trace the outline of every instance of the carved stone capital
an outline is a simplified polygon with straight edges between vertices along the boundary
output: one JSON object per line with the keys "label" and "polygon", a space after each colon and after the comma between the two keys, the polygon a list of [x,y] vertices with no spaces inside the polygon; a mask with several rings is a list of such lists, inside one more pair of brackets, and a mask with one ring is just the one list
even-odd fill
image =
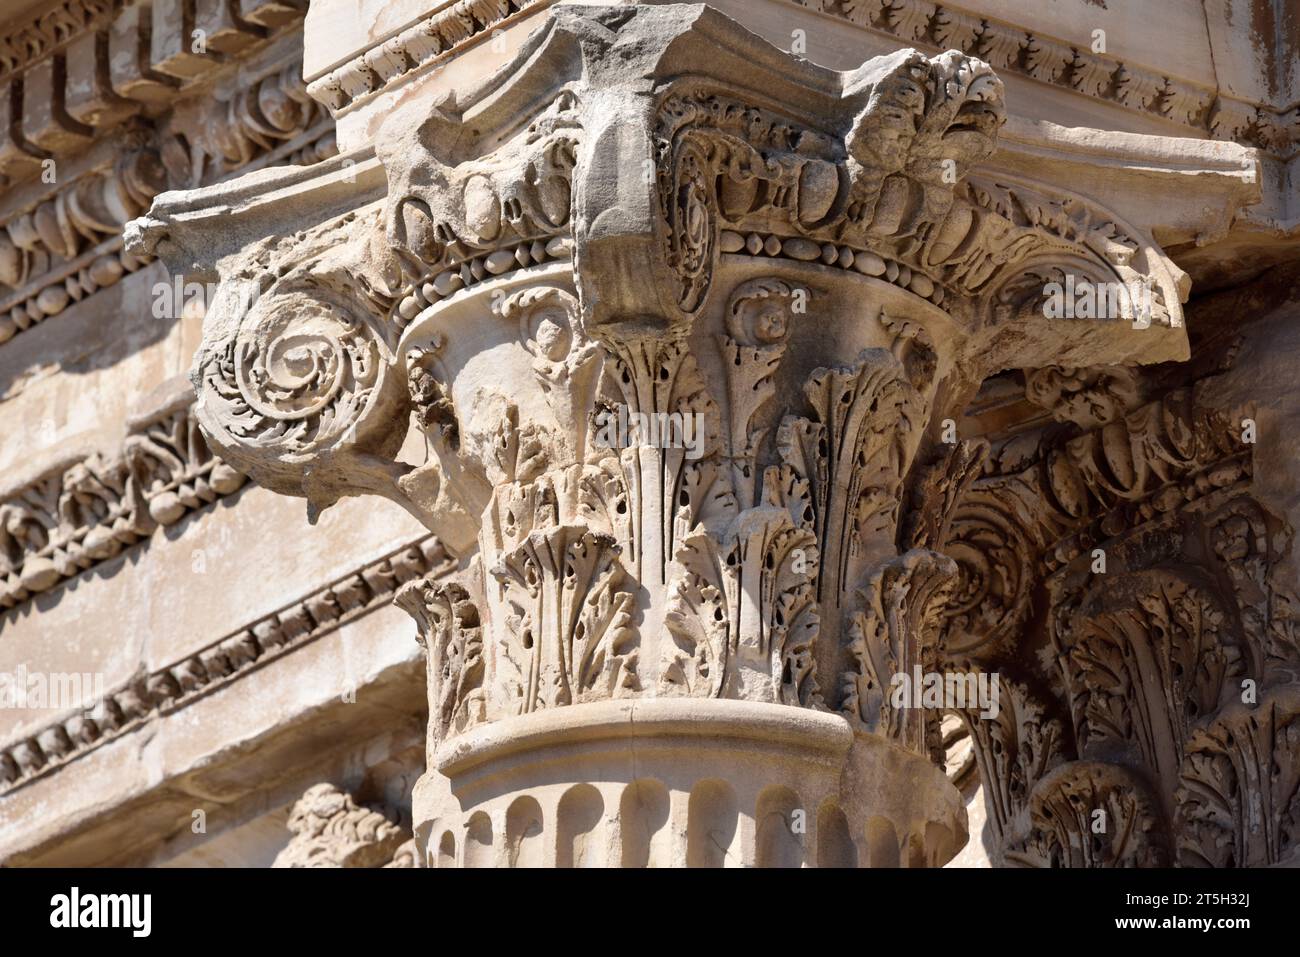
{"label": "carved stone capital", "polygon": [[[261,173],[227,186],[162,197],[132,237],[182,267],[215,268],[221,284],[192,373],[199,421],[221,455],[263,485],[325,507],[344,494],[376,493],[401,502],[465,560],[456,580],[412,582],[398,599],[418,620],[429,666],[431,772],[417,801],[417,832],[431,861],[443,852],[432,822],[486,820],[510,841],[514,805],[477,811],[460,771],[465,746],[507,762],[515,751],[486,744],[499,722],[523,736],[533,713],[653,698],[669,726],[719,697],[776,710],[813,709],[844,730],[843,748],[818,745],[848,781],[891,767],[934,796],[918,820],[863,791],[822,795],[863,847],[875,807],[893,834],[892,856],[941,863],[965,829],[960,804],[936,767],[937,714],[896,712],[883,695],[893,674],[938,662],[941,612],[957,584],[957,566],[941,553],[957,498],[979,468],[979,447],[945,445],[945,420],[958,416],[983,377],[1003,369],[1182,358],[1184,277],[1146,234],[1095,202],[1011,172],[984,169],[1004,119],[1003,86],[986,62],[952,51],[931,58],[907,49],[839,73],[784,54],[705,6],[556,7],[509,65],[476,86],[406,105],[387,120],[370,152],[326,162],[313,172]],[[1049,318],[1053,282],[1146,289],[1146,307],[1125,299],[1109,319]],[[736,769],[746,801],[776,800],[760,784],[796,788],[788,758],[778,753]],[[589,709],[571,720],[604,740],[618,728]],[[788,735],[830,733],[789,718]],[[671,784],[694,799],[696,779]]]}

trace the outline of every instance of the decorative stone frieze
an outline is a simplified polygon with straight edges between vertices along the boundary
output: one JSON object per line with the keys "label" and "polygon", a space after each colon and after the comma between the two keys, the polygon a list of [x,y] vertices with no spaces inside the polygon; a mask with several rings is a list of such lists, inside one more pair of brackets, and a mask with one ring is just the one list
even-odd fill
{"label": "decorative stone frieze", "polygon": [[794,5],[824,13],[897,39],[904,44],[920,44],[941,49],[953,48],[985,60],[996,70],[1020,73],[1042,83],[1066,89],[1135,111],[1148,113],[1213,137],[1253,146],[1287,159],[1297,146],[1296,110],[1289,104],[1255,102],[1210,86],[1191,82],[1076,42],[1072,43],[952,5],[917,0],[789,0]]}
{"label": "decorative stone frieze", "polygon": [[154,196],[164,188],[165,174],[156,151],[149,147],[146,135],[136,131],[121,146],[124,152],[55,192],[35,206],[8,219],[0,230],[0,321],[0,342],[9,338],[137,270],[147,261],[121,251],[121,226],[147,209]]}
{"label": "decorative stone frieze", "polygon": [[[1017,171],[985,169],[1004,118],[1003,85],[988,63],[953,50],[931,58],[905,49],[839,73],[781,53],[706,6],[555,7],[504,70],[435,103],[413,100],[386,120],[373,148],[308,171],[266,172],[226,186],[164,196],[128,232],[128,248],[221,279],[192,372],[198,422],[217,453],[270,490],[306,497],[312,515],[346,495],[378,494],[399,502],[466,560],[455,575],[409,582],[397,599],[416,618],[429,669],[429,769],[415,792],[416,838],[424,863],[944,863],[964,841],[962,798],[945,777],[938,709],[898,706],[887,693],[893,675],[931,671],[985,639],[954,637],[952,608],[973,589],[963,510],[980,490],[984,445],[951,440],[952,426],[985,378],[1004,369],[1080,368],[1186,358],[1185,277],[1144,230],[1093,200]],[[1049,289],[1069,281],[1146,291],[1104,318],[1048,318]],[[1029,702],[1008,705],[982,735],[1042,722]],[[1089,766],[1070,786],[1115,791],[1116,781]],[[729,835],[717,854],[689,836],[695,826]],[[883,783],[906,780],[905,801]],[[1065,377],[1042,390],[1080,388]]]}
{"label": "decorative stone frieze", "polygon": [[188,513],[241,489],[246,477],[211,452],[190,412],[191,399],[187,397],[133,424],[120,453],[110,457],[98,454],[59,464],[42,476],[0,494],[0,608],[9,609],[145,539],[159,526],[173,525]]}
{"label": "decorative stone frieze", "polygon": [[[335,153],[332,119],[307,93],[301,77],[301,34],[284,30],[303,16],[298,0],[248,0],[232,5],[159,0],[155,3],[82,1],[50,9],[25,30],[6,35],[7,49],[0,56],[0,156],[0,183],[13,198],[0,205],[0,343],[118,282],[152,260],[122,251],[121,232],[125,223],[144,212],[156,195],[168,188],[192,187],[265,164],[312,162]],[[228,89],[237,58],[249,58],[237,89]]]}

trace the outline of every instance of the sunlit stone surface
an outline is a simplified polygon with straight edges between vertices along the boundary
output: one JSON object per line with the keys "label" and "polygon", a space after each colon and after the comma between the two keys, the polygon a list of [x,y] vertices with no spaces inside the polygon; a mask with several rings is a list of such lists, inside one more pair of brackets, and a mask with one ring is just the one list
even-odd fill
{"label": "sunlit stone surface", "polygon": [[1235,24],[1161,0],[1142,15],[1072,2],[613,4],[239,0],[239,15],[189,19],[191,4],[65,2],[69,27],[51,34],[34,8],[0,27],[0,83],[17,83],[0,143],[0,859],[7,863],[328,866],[1251,866],[1293,863],[1300,692],[1292,537],[1300,496],[1294,393],[1296,199],[1286,186],[1297,130],[1285,28]]}

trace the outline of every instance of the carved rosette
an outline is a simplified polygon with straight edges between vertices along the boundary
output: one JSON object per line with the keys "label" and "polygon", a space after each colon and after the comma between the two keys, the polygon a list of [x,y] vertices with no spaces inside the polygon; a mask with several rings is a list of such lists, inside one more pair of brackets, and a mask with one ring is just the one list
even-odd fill
{"label": "carved rosette", "polygon": [[[880,810],[900,845],[937,864],[960,845],[961,805],[934,764],[938,712],[899,710],[884,693],[894,673],[940,665],[943,611],[973,590],[943,549],[984,450],[944,445],[939,431],[988,373],[1090,355],[1121,361],[1144,349],[1153,360],[1183,353],[1177,271],[1151,242],[1093,203],[1031,183],[981,182],[973,168],[992,155],[1004,114],[1002,84],[985,63],[952,51],[933,58],[906,50],[839,74],[776,51],[706,6],[555,7],[509,68],[432,106],[419,102],[391,116],[375,143],[387,193],[348,215],[313,224],[284,245],[254,244],[221,262],[224,297],[209,314],[194,374],[203,426],[222,455],[263,484],[325,507],[342,494],[379,493],[403,503],[464,558],[454,582],[411,582],[398,599],[416,617],[427,654],[431,719],[422,849],[432,861],[442,854],[433,823],[454,817],[473,835],[475,799],[456,781],[467,755],[492,753],[493,731],[584,724],[603,707],[655,707],[675,714],[732,715],[719,699],[766,707],[809,734],[831,733],[848,782],[904,760],[935,793],[920,804],[946,840],[926,849],[906,809]],[[1034,289],[1061,272],[1154,284],[1161,308],[1147,331],[1122,320],[1067,323],[1048,334]],[[856,856],[872,810],[836,792]],[[154,229],[178,235],[190,227],[156,207]],[[426,454],[396,456],[410,426]],[[241,279],[260,289],[251,306],[232,299]],[[747,766],[740,774],[785,780],[776,765]],[[476,859],[454,839],[450,861]]]}

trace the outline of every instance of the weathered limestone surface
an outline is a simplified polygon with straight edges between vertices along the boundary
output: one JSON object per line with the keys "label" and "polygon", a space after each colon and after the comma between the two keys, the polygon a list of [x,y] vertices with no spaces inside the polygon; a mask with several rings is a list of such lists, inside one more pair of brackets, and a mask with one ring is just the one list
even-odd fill
{"label": "weathered limestone surface", "polygon": [[[1291,33],[1275,4],[1224,3],[1212,13],[1158,0],[1143,12],[1091,4],[760,2],[586,4],[540,0],[356,3],[241,0],[241,17],[210,24],[213,55],[181,43],[190,5],[160,1],[95,8],[45,47],[17,28],[0,67],[24,75],[11,140],[0,140],[0,423],[39,421],[37,440],[0,446],[0,671],[97,672],[109,704],[93,716],[64,705],[0,711],[0,857],[11,863],[273,863],[278,866],[1244,866],[1294,863],[1297,682],[1293,356],[1296,126]],[[917,674],[992,689],[993,701],[899,702],[896,678]],[[203,302],[151,322],[166,277],[209,286]],[[1061,290],[1123,290],[1098,309],[1060,312]],[[104,70],[82,77],[71,44],[100,31]],[[42,183],[45,154],[56,154],[68,175]],[[59,785],[93,780],[96,802]]]}

